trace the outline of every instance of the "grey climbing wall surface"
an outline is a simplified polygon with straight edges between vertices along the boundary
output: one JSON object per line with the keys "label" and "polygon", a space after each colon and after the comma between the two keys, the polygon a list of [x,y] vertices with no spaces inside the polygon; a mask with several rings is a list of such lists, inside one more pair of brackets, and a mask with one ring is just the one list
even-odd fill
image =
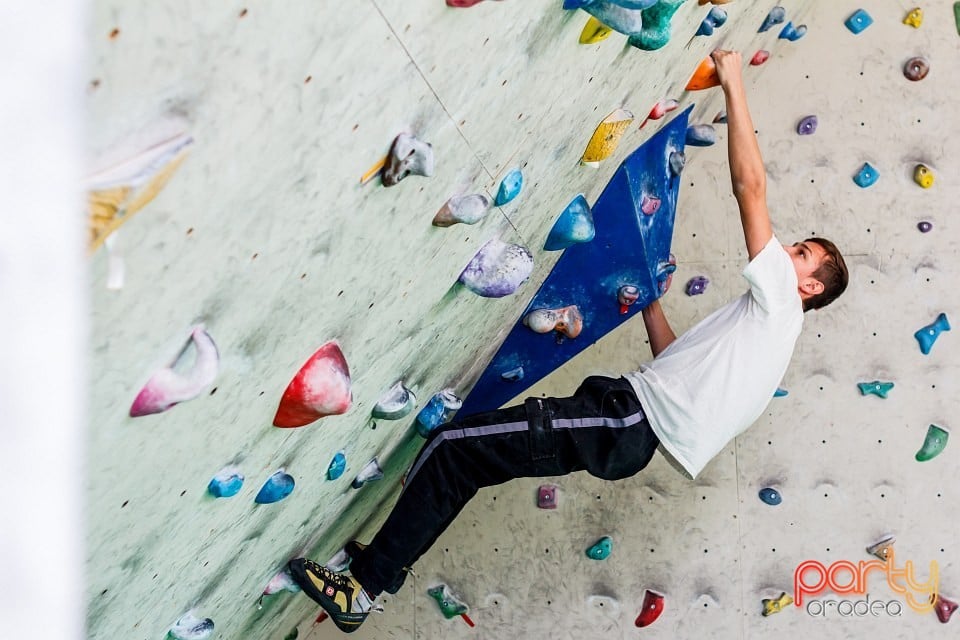
{"label": "grey climbing wall surface", "polygon": [[[621,33],[589,46],[577,43],[588,14],[562,10],[560,0],[507,0],[454,9],[437,0],[253,3],[174,0],[141,4],[96,0],[90,30],[93,50],[87,98],[91,175],[168,140],[175,150],[147,167],[150,176],[176,165],[164,187],[141,177],[135,186],[153,195],[91,255],[92,328],[86,597],[88,637],[161,639],[182,615],[213,619],[216,638],[332,638],[340,634],[302,594],[260,595],[289,558],[306,553],[322,562],[354,535],[365,541],[390,507],[418,443],[411,415],[396,421],[370,419],[373,404],[399,379],[416,393],[419,407],[443,387],[466,393],[558,257],[541,249],[555,218],[578,192],[594,202],[619,162],[664,122],[639,123],[661,98],[694,105],[690,123],[710,123],[723,106],[719,90],[683,91],[697,63],[714,47],[770,51],[769,61],[744,71],[769,177],[769,203],[781,242],[822,234],[838,242],[852,271],[849,292],[831,308],[808,314],[793,362],[767,413],[691,482],[659,456],[641,475],[613,484],[580,475],[561,478],[558,509],[536,509],[537,480],[483,490],[417,567],[418,573],[355,638],[578,638],[945,637],[951,628],[904,605],[862,616],[790,606],[764,617],[761,601],[794,591],[794,570],[803,562],[869,561],[865,547],[892,533],[898,567],[910,560],[920,581],[936,561],[943,596],[960,597],[955,507],[960,496],[956,444],[926,463],[914,460],[931,423],[949,428],[957,422],[957,337],[946,332],[924,356],[912,334],[944,313],[960,316],[956,175],[960,175],[958,43],[951,2],[926,3],[920,28],[901,23],[914,4],[869,2],[874,23],[858,35],[843,26],[858,3],[783,0],[788,22],[809,27],[800,40],[777,39],[782,25],[757,33],[774,0],[725,4],[729,19],[709,36],[693,36],[711,7],[689,0],[675,13],[671,42],[654,52],[630,47]],[[716,146],[688,149],[673,239],[679,267],[663,306],[678,333],[744,289],[745,252],[726,167],[726,131],[719,125]],[[298,428],[273,427],[281,397],[300,367],[327,342],[336,340],[349,368],[353,401],[344,413],[343,371],[320,393],[335,413]],[[650,357],[641,322],[629,322],[532,389],[533,394],[565,395],[588,373],[620,374]],[[455,284],[466,263],[492,237],[530,247],[536,266],[513,295],[485,299]],[[411,175],[393,187],[359,182],[404,131],[432,145],[436,163],[431,177]],[[455,194],[495,195],[502,176],[519,166],[526,180],[519,196],[473,225],[431,226],[434,215]],[[596,124],[620,107],[636,115],[613,156],[595,168],[578,164]],[[443,618],[426,589],[446,583],[468,603],[475,627]],[[259,488],[280,468],[295,480],[293,492],[279,502],[255,504]],[[235,467],[245,480],[233,497],[213,498],[206,485],[224,467]],[[634,626],[647,588],[664,594],[664,612],[649,628]],[[868,577],[870,600],[907,601],[876,572]],[[385,476],[353,490],[350,481],[376,456]],[[929,75],[918,82],[905,79],[902,66],[915,55],[929,60]],[[606,534],[615,544],[607,560],[587,559],[584,550]],[[887,398],[859,394],[857,382],[894,382]],[[862,189],[852,179],[867,161],[880,173],[876,184]],[[698,274],[711,279],[704,295],[687,297],[681,285]],[[348,466],[339,479],[327,480],[328,464],[342,449]],[[814,113],[820,121],[815,134],[798,136],[797,122]],[[179,403],[162,412],[129,417],[136,397],[140,407]],[[90,185],[108,205],[118,194],[93,176]],[[783,503],[770,507],[757,497],[762,488],[775,488]],[[926,190],[913,180],[921,162],[935,177]],[[830,593],[809,598],[858,600]]]}

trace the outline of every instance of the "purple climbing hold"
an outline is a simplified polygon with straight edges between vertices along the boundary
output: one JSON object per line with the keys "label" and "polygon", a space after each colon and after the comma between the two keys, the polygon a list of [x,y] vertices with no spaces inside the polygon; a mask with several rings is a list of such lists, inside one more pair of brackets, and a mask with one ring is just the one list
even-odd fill
{"label": "purple climbing hold", "polygon": [[672,151],[669,156],[669,166],[672,175],[676,177],[680,176],[685,166],[685,155],[683,151]]}
{"label": "purple climbing hold", "polygon": [[785,39],[790,41],[794,41],[798,40],[804,36],[807,30],[807,26],[805,25],[794,26],[792,22],[788,22],[781,31],[778,37],[781,39]]}
{"label": "purple climbing hold", "polygon": [[685,289],[686,294],[689,296],[699,295],[704,293],[710,280],[704,276],[700,275],[692,278],[687,282]]}
{"label": "purple climbing hold", "polygon": [[557,486],[550,484],[539,486],[538,493],[538,507],[542,509],[556,509],[557,505]]}
{"label": "purple climbing hold", "polygon": [[472,292],[483,297],[497,298],[512,294],[529,278],[533,269],[533,257],[529,250],[521,245],[507,243],[495,238],[487,242],[467,265],[459,277],[459,281]]}
{"label": "purple climbing hold", "polygon": [[816,132],[818,125],[818,119],[816,115],[810,115],[801,119],[797,126],[797,133],[800,135],[810,135]]}
{"label": "purple climbing hold", "polygon": [[915,332],[914,336],[918,342],[922,353],[925,355],[929,354],[934,343],[943,331],[950,331],[951,327],[945,313],[940,313],[935,321]]}
{"label": "purple climbing hold", "polygon": [[691,146],[704,147],[713,145],[716,141],[716,133],[714,127],[708,124],[690,125],[686,132],[685,144]]}
{"label": "purple climbing hold", "polygon": [[759,28],[758,32],[764,32],[776,25],[784,22],[786,14],[785,8],[781,6],[775,6],[768,14]]}
{"label": "purple climbing hold", "polygon": [[922,221],[917,224],[919,231],[923,233],[927,233],[931,231],[933,227],[932,223],[928,221]]}

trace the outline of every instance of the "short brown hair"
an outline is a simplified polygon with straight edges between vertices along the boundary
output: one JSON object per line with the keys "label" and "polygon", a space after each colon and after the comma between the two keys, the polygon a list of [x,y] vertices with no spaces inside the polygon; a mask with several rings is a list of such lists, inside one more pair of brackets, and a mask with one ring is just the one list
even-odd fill
{"label": "short brown hair", "polygon": [[827,255],[817,269],[811,275],[824,285],[824,290],[819,294],[807,299],[804,304],[804,311],[821,308],[831,303],[844,292],[848,284],[848,271],[844,260],[838,249],[834,243],[823,238],[813,237],[805,239],[806,242],[815,242],[823,248]]}

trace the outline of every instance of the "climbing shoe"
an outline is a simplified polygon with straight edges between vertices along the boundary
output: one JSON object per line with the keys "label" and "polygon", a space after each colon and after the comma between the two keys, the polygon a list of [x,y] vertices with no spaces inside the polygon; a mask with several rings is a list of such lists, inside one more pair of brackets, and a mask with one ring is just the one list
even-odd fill
{"label": "climbing shoe", "polygon": [[[355,540],[351,540],[344,546],[343,550],[351,561],[359,556],[366,549],[366,545]],[[411,569],[405,567],[403,571],[396,581],[384,589],[387,593],[394,594],[398,593],[404,584],[407,573],[414,573]]]}
{"label": "climbing shoe", "polygon": [[306,595],[319,604],[327,613],[338,628],[347,633],[355,632],[365,620],[372,607],[372,602],[355,578],[330,571],[315,562],[305,558],[296,558],[288,563],[290,574]]}

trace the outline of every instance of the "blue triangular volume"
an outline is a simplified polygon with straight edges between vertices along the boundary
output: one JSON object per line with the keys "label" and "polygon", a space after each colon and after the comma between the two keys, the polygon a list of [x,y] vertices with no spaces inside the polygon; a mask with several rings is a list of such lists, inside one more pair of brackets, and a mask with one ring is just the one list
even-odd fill
{"label": "blue triangular volume", "polygon": [[[671,152],[683,150],[691,106],[677,116],[621,164],[593,207],[596,233],[593,241],[567,248],[530,302],[465,400],[458,415],[463,416],[499,408],[639,312],[660,295],[658,273],[669,258],[680,179],[671,173],[668,162]],[[584,318],[583,330],[577,338],[558,341],[555,334],[537,334],[522,324],[523,317],[533,309],[562,307],[576,304]],[[617,299],[618,289],[625,284],[635,285],[640,290],[640,298],[621,315]],[[522,377],[502,375],[520,367],[525,371]],[[649,206],[659,199],[659,208]]]}

